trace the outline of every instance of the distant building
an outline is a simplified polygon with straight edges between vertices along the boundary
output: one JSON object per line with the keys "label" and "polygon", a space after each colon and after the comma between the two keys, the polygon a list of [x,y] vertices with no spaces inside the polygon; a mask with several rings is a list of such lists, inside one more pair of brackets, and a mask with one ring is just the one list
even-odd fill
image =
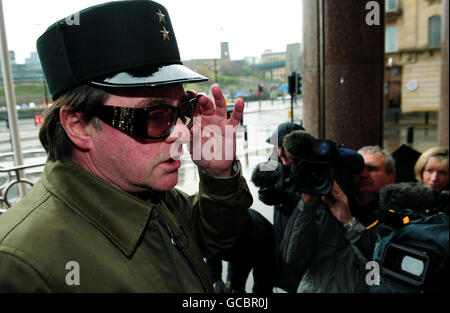
{"label": "distant building", "polygon": [[288,44],[285,52],[273,52],[269,50],[264,51],[257,65],[258,69],[264,72],[264,76],[265,78],[273,81],[277,81],[284,84],[287,84],[287,77],[293,72],[301,72],[301,43],[294,43],[292,44]]}
{"label": "distant building", "polygon": [[226,60],[230,61],[230,57],[229,48],[228,42],[221,42],[221,60]]}
{"label": "distant building", "polygon": [[30,58],[26,58],[25,60],[25,64],[32,66],[34,66],[41,67],[40,62],[40,60],[37,52],[31,52],[30,54]]}
{"label": "distant building", "polygon": [[15,52],[11,50],[10,52],[9,50],[9,56],[11,65],[17,64],[16,63]]}
{"label": "distant building", "polygon": [[402,112],[421,111],[439,111],[440,101],[441,43],[441,20],[442,4],[440,0],[386,0],[385,59],[385,108],[401,108]]}
{"label": "distant building", "polygon": [[286,52],[273,52],[269,49],[264,51],[261,57],[257,66],[260,71],[264,72],[264,77],[269,80],[282,82],[286,80],[287,75],[286,68]]}
{"label": "distant building", "polygon": [[289,75],[293,72],[301,72],[301,44],[299,43],[295,43],[291,44],[288,44],[286,48],[286,71],[287,75]]}
{"label": "distant building", "polygon": [[[194,70],[207,75],[207,71],[214,74],[219,73],[226,75],[233,76],[240,75],[241,68],[245,65],[249,65],[263,74],[264,79],[274,82],[279,86],[287,83],[287,77],[292,71],[301,72],[301,43],[287,44],[286,51],[280,52],[273,52],[269,49],[264,51],[260,57],[250,56],[252,57],[246,57],[242,60],[231,60],[228,42],[221,42],[221,54],[220,59],[199,59],[183,61],[183,64]],[[215,77],[210,77],[210,82],[215,82]]]}
{"label": "distant building", "polygon": [[[11,66],[12,76],[15,83],[37,83],[42,84],[44,76],[40,62],[37,52],[33,52],[30,54],[30,58],[26,58],[24,64],[17,64],[15,57],[15,51],[9,51],[10,62]],[[3,74],[0,67],[0,83],[4,84],[3,83]]]}
{"label": "distant building", "polygon": [[250,65],[254,65],[258,62],[258,58],[256,57],[245,57],[244,60],[245,64]]}

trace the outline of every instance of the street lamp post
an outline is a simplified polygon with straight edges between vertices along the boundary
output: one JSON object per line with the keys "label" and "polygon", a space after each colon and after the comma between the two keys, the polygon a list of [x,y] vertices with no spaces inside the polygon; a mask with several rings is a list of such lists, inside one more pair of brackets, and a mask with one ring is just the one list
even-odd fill
{"label": "street lamp post", "polygon": [[[13,149],[14,162],[16,166],[23,165],[23,157],[20,140],[20,136],[18,126],[18,118],[16,108],[16,102],[10,64],[8,47],[7,43],[4,19],[2,0],[0,0],[0,38],[1,62],[7,108],[7,112],[10,129],[10,137]],[[25,195],[26,191],[26,186],[22,184],[19,184],[19,194],[21,197]],[[23,176],[24,174],[23,170],[18,171],[18,176]]]}

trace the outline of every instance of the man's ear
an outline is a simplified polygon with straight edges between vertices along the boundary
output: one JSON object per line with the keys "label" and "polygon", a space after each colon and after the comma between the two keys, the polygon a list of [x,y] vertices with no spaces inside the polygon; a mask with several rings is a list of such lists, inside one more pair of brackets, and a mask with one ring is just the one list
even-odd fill
{"label": "man's ear", "polygon": [[396,174],[394,173],[390,175],[389,176],[389,184],[394,184],[396,181]]}
{"label": "man's ear", "polygon": [[395,173],[393,174],[392,175],[392,183],[393,185],[396,181],[397,177]]}
{"label": "man's ear", "polygon": [[82,118],[82,112],[70,112],[70,106],[62,106],[59,113],[61,124],[65,130],[70,140],[79,148],[83,150],[88,150],[92,149],[92,142],[91,138],[87,129],[90,123],[85,123]]}

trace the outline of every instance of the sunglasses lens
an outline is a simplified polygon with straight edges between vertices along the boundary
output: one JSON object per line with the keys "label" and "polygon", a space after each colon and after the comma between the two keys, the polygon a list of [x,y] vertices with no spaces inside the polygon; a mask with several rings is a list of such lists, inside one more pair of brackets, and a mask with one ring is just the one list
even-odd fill
{"label": "sunglasses lens", "polygon": [[195,114],[197,107],[197,99],[191,99],[184,104],[180,111],[180,115],[186,127],[191,128],[193,124],[193,118]]}
{"label": "sunglasses lens", "polygon": [[172,110],[168,110],[167,108],[162,108],[149,112],[148,118],[147,127],[148,136],[153,137],[159,137],[169,135],[173,125],[176,120],[175,119],[176,111]]}

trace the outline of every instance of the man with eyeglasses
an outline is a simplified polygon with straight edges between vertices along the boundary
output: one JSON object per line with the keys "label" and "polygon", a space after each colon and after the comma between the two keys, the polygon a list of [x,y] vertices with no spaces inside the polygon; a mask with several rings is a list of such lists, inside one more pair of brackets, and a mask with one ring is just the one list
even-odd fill
{"label": "man with eyeglasses", "polygon": [[[155,1],[112,1],[79,12],[79,25],[70,25],[63,19],[50,26],[36,42],[42,65],[54,102],[47,112],[40,133],[40,139],[49,156],[41,178],[24,198],[0,217],[0,292],[213,292],[212,286],[203,259],[231,246],[240,231],[246,211],[253,201],[235,155],[235,128],[243,115],[244,101],[238,98],[232,116],[227,121],[226,102],[218,85],[211,88],[214,101],[192,91],[185,92],[181,84],[204,81],[208,79],[182,66],[172,25],[166,9]],[[194,163],[198,166],[200,179],[199,192],[191,196],[173,188],[177,183],[183,144],[188,145]]]}

